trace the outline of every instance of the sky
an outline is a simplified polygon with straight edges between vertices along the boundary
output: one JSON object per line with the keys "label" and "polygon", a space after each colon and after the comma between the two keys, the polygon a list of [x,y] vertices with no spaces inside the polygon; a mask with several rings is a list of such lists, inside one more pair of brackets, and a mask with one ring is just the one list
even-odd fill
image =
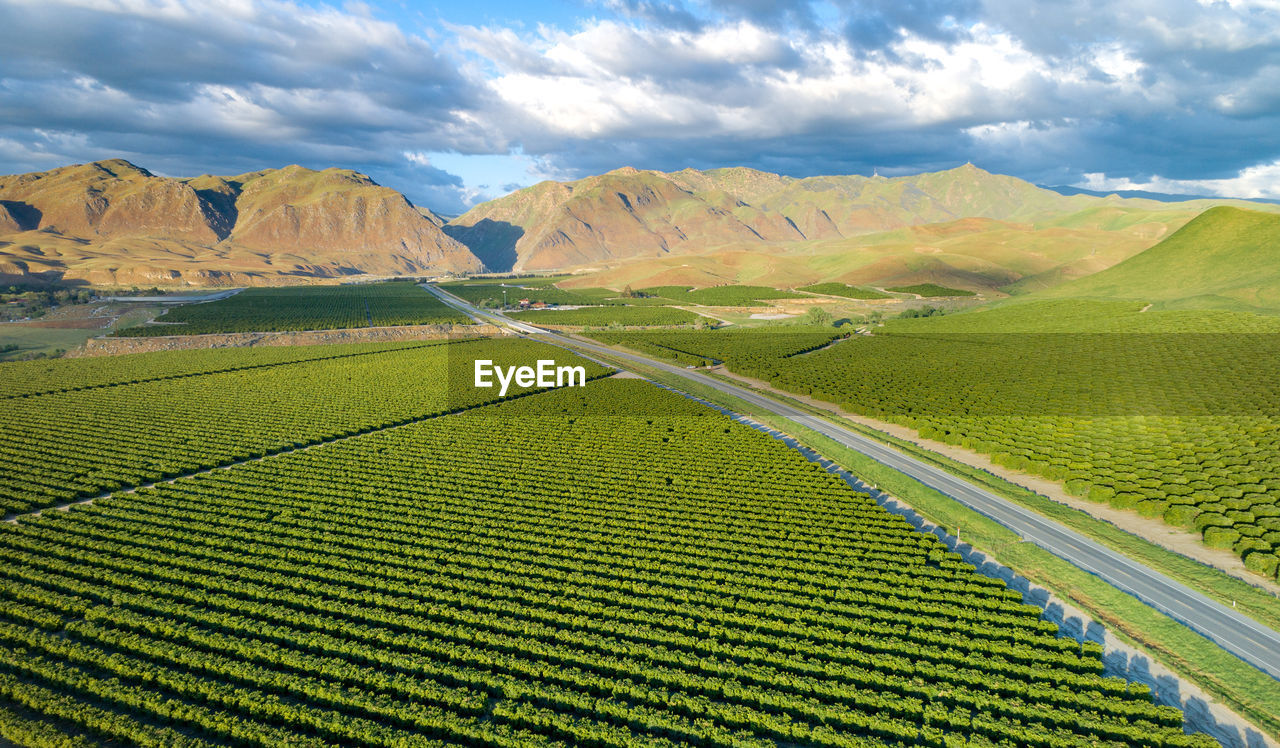
{"label": "sky", "polygon": [[161,175],[233,174],[290,164],[356,169],[447,215],[545,179],[573,179],[625,166],[663,170],[744,166],[801,177],[822,174],[908,174],[972,164],[1044,185],[1280,199],[1280,0],[587,0],[341,3],[264,0],[0,0],[0,173],[17,173],[120,156]]}

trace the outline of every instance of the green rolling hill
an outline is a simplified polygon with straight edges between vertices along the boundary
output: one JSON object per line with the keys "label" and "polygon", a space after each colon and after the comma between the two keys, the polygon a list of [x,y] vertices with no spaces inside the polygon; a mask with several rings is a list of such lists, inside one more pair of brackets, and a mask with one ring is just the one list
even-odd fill
{"label": "green rolling hill", "polygon": [[1044,298],[1130,299],[1150,302],[1155,309],[1218,309],[1275,313],[1280,312],[1280,215],[1221,205],[1207,210],[1159,243],[1107,269],[1034,295]]}

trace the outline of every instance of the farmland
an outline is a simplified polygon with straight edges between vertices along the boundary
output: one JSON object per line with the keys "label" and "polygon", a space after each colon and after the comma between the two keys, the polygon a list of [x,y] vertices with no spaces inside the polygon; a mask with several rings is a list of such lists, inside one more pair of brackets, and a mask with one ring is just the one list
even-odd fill
{"label": "farmland", "polygon": [[[476,357],[502,361],[529,359],[538,345],[521,341],[464,340],[455,342],[389,346],[331,347],[308,358],[294,353],[296,360],[264,360],[257,350],[146,355],[116,359],[122,369],[114,373],[76,361],[51,363],[50,382],[61,388],[87,387],[7,399],[0,417],[0,503],[6,513],[24,511],[363,432],[420,419],[494,399],[493,391],[444,386],[471,374],[465,370]],[[21,376],[24,370],[5,366],[0,376]],[[589,376],[605,370],[589,363]],[[13,391],[13,382],[0,389]]]}
{"label": "farmland", "polygon": [[764,300],[801,298],[806,298],[803,294],[796,293],[765,286],[739,285],[726,285],[694,289],[688,286],[661,286],[642,289],[643,293],[672,300],[674,303],[710,306],[760,306]]}
{"label": "farmland", "polygon": [[842,283],[829,282],[800,287],[798,290],[827,295],[832,295],[861,300],[872,300],[893,298],[891,294],[884,293],[871,288],[852,286]]}
{"label": "farmland", "polygon": [[157,319],[158,324],[136,326],[116,333],[123,336],[181,335],[191,334],[337,329],[382,326],[428,324],[467,324],[469,320],[413,284],[406,282],[338,286],[311,286],[247,289],[229,298],[213,302],[185,305],[168,311]]}
{"label": "farmland", "polygon": [[784,359],[821,348],[844,336],[835,330],[797,330],[749,329],[722,330],[711,336],[695,331],[667,332],[639,335],[613,331],[592,332],[591,338],[610,345],[622,345],[658,358],[667,358],[683,364],[705,365],[728,360],[739,361],[755,361]]}
{"label": "farmland", "polygon": [[617,304],[622,302],[606,299],[602,289],[587,289],[580,291],[567,291],[546,283],[528,282],[523,279],[500,283],[487,283],[465,282],[439,284],[448,292],[478,306],[485,307],[500,307],[505,300],[507,304],[513,306],[523,299],[557,305],[586,305]]}
{"label": "farmland", "polygon": [[885,290],[897,293],[915,294],[924,297],[943,297],[976,296],[975,292],[961,289],[951,288],[932,283],[922,283],[913,285],[890,288]]}
{"label": "farmland", "polygon": [[999,581],[981,577],[940,544],[777,441],[643,381],[611,379],[374,432],[129,493],[0,528],[0,736],[40,745],[68,735],[149,745],[671,745],[1210,745],[1204,737],[1183,735],[1180,711],[1154,706],[1145,688],[1101,676],[1100,649],[1065,638]]}
{"label": "farmland", "polygon": [[704,318],[690,311],[656,306],[602,306],[560,310],[542,310],[511,313],[510,317],[536,324],[563,326],[581,326],[600,327],[612,325],[633,326],[651,326],[690,325]]}
{"label": "farmland", "polygon": [[880,333],[796,356],[791,336],[762,334],[752,346],[725,337],[726,331],[667,333],[611,333],[597,338],[685,363],[714,357],[731,371],[768,382],[780,389],[830,402],[850,411],[914,428],[920,435],[989,454],[997,464],[1061,481],[1069,492],[1198,532],[1208,546],[1232,550],[1256,573],[1274,579],[1280,557],[1280,385],[1257,372],[1271,370],[1280,352],[1276,321],[1228,312],[1140,312],[1141,305],[1056,302],[893,323]]}
{"label": "farmland", "polygon": [[[237,349],[210,349],[140,354],[126,356],[16,362],[0,367],[0,399],[181,377],[233,371],[291,363],[391,351],[405,346],[378,344],[357,344],[296,347],[268,347]],[[420,342],[408,346],[421,346]]]}
{"label": "farmland", "polygon": [[656,305],[690,304],[708,306],[760,306],[764,300],[807,298],[804,294],[762,286],[734,285],[717,286],[695,289],[689,286],[663,286],[640,289],[637,295],[629,298],[621,296],[619,292],[604,288],[586,288],[560,289],[549,281],[517,279],[500,283],[485,283],[474,281],[440,283],[441,287],[453,294],[479,306],[500,306],[505,296],[507,305],[513,306],[521,299],[555,305],[608,305],[612,306],[635,305],[651,306]]}

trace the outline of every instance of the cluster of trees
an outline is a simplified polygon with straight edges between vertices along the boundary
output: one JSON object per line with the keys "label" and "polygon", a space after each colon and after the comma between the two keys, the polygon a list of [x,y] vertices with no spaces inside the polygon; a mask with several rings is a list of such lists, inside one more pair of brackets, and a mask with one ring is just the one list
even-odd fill
{"label": "cluster of trees", "polygon": [[907,309],[896,315],[900,319],[908,319],[925,318],[944,315],[946,310],[931,306]]}
{"label": "cluster of trees", "polygon": [[708,409],[637,380],[606,379],[582,389],[558,390],[189,478],[0,529],[0,728],[4,735],[46,736],[52,724],[104,740],[180,745],[212,743],[398,745],[778,745],[986,744],[1202,746],[1204,738],[1182,735],[1179,711],[1154,705],[1148,691],[1101,675],[1100,649],[1064,639],[1016,595],[791,449]]}
{"label": "cluster of trees", "polygon": [[87,288],[30,288],[11,285],[5,292],[0,292],[0,319],[38,318],[43,316],[52,309],[67,304],[88,303],[95,298],[94,293]]}

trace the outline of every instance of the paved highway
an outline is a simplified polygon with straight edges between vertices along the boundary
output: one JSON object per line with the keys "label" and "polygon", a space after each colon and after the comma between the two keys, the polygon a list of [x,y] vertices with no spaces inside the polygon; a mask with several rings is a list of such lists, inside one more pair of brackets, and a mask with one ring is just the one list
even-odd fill
{"label": "paved highway", "polygon": [[1280,680],[1280,634],[1231,608],[1210,599],[1155,570],[1134,561],[1044,517],[936,467],[916,459],[868,437],[812,415],[763,394],[690,370],[638,355],[620,352],[605,346],[573,339],[488,311],[479,310],[433,286],[426,287],[445,302],[464,311],[489,318],[524,334],[538,335],[541,340],[574,350],[593,352],[627,360],[686,378],[747,402],[762,410],[813,430],[916,479],[1018,533],[1023,538],[1089,572],[1180,621],[1272,677]]}

